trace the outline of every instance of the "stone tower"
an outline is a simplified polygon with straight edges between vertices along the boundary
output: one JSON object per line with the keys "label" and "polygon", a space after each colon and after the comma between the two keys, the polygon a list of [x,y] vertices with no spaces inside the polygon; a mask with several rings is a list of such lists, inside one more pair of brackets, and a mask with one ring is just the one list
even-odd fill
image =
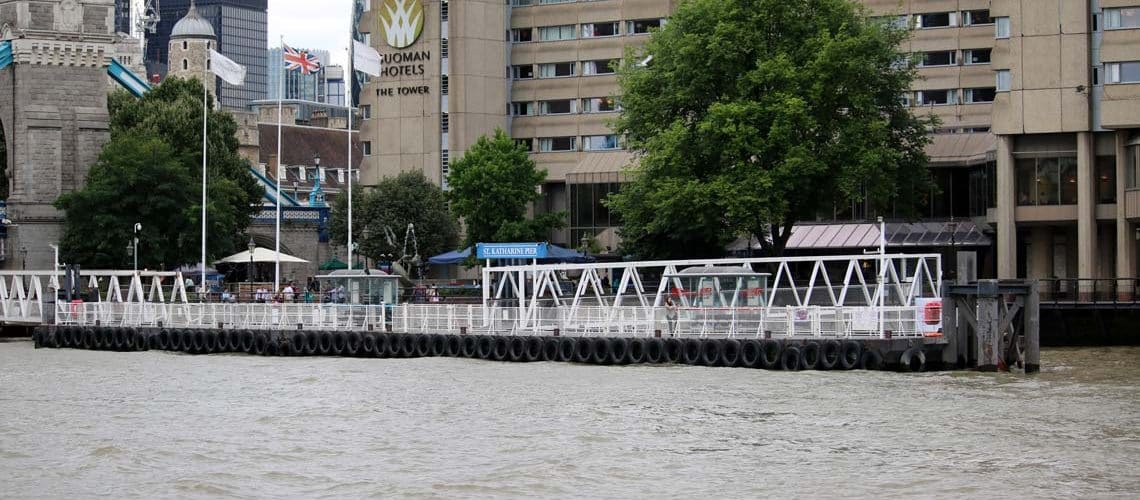
{"label": "stone tower", "polygon": [[187,79],[193,77],[204,80],[205,74],[209,67],[209,50],[216,49],[216,35],[209,21],[199,15],[193,0],[186,15],[174,25],[170,36],[168,64],[168,76],[175,76]]}
{"label": "stone tower", "polygon": [[107,108],[108,80],[105,70],[114,54],[114,0],[0,0],[0,40],[12,43],[13,64],[0,70],[0,121],[7,147],[9,187],[8,218],[11,222],[4,246],[3,267],[7,269],[52,269],[53,253],[49,245],[58,243],[62,232],[63,214],[52,205],[60,195],[83,186],[87,173],[109,137]]}

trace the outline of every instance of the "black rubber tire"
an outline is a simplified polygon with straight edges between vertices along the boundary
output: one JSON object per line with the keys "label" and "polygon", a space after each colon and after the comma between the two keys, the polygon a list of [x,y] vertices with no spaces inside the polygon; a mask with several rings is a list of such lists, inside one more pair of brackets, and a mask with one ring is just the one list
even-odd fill
{"label": "black rubber tire", "polygon": [[665,359],[665,342],[659,338],[652,338],[647,339],[646,348],[645,362],[655,364],[662,363]]}
{"label": "black rubber tire", "polygon": [[682,352],[682,362],[689,365],[695,365],[699,363],[701,359],[701,354],[703,350],[702,342],[697,339],[690,338],[684,340]]}
{"label": "black rubber tire", "polygon": [[512,362],[522,362],[526,361],[526,339],[518,336],[511,336],[509,343],[508,360]]}
{"label": "black rubber tire", "polygon": [[87,350],[94,350],[95,348],[97,335],[94,329],[90,328],[83,329],[81,341],[79,343],[80,348]]}
{"label": "black rubber tire", "polygon": [[862,344],[856,341],[848,340],[842,343],[841,351],[839,361],[838,368],[842,370],[852,370],[858,367],[860,363],[862,352]]}
{"label": "black rubber tire", "polygon": [[221,353],[226,353],[234,350],[230,340],[231,338],[229,330],[218,330],[216,337],[216,352]]}
{"label": "black rubber tire", "polygon": [[416,357],[416,337],[412,334],[404,333],[399,335],[399,352],[401,358],[411,358]]}
{"label": "black rubber tire", "polygon": [[787,371],[800,371],[803,367],[803,361],[800,348],[790,345],[783,348],[780,358],[780,369]]}
{"label": "black rubber tire", "polygon": [[762,344],[758,339],[747,339],[741,343],[740,356],[739,364],[744,367],[753,368],[761,368]]}
{"label": "black rubber tire", "polygon": [[128,333],[128,337],[130,340],[130,350],[138,352],[139,351],[145,351],[149,350],[149,335],[146,331],[134,328],[131,328]]}
{"label": "black rubber tire", "polygon": [[204,351],[208,354],[219,352],[219,336],[226,333],[211,329],[207,329],[206,332],[204,347]]}
{"label": "black rubber tire", "polygon": [[308,332],[304,332],[304,342],[300,351],[302,355],[310,356],[317,355],[319,352],[320,331],[310,331]]}
{"label": "black rubber tire", "polygon": [[414,353],[415,357],[429,357],[432,353],[432,336],[427,334],[418,334],[414,336]]}
{"label": "black rubber tire", "polygon": [[874,371],[882,370],[884,360],[881,353],[874,349],[865,349],[860,359],[860,369]]}
{"label": "black rubber tire", "polygon": [[701,347],[699,363],[700,365],[712,367],[720,366],[721,356],[724,343],[723,339],[704,339],[701,343]]}
{"label": "black rubber tire", "polygon": [[125,328],[119,327],[111,328],[110,339],[110,349],[116,351],[125,351],[127,344]]}
{"label": "black rubber tire", "polygon": [[903,352],[900,358],[900,368],[902,371],[916,373],[921,372],[925,370],[926,357],[921,347],[915,346],[907,349]]}
{"label": "black rubber tire", "polygon": [[342,356],[346,354],[347,342],[347,336],[345,332],[341,331],[335,331],[331,333],[333,341],[330,351],[333,356]]}
{"label": "black rubber tire", "polygon": [[489,360],[494,359],[493,356],[495,342],[492,337],[483,335],[476,338],[476,357],[480,359]]}
{"label": "black rubber tire", "polygon": [[345,345],[344,354],[347,356],[358,356],[360,352],[362,338],[360,333],[355,331],[351,331],[345,333]]}
{"label": "black rubber tire", "polygon": [[620,365],[629,363],[627,357],[629,353],[629,339],[623,338],[610,338],[607,343],[609,352],[607,364],[613,364]]}
{"label": "black rubber tire", "polygon": [[640,364],[645,363],[648,341],[644,338],[634,338],[629,340],[628,353],[626,358],[628,363],[633,364]]}
{"label": "black rubber tire", "polygon": [[202,354],[207,352],[207,331],[203,329],[198,329],[193,331],[193,334],[191,347],[194,354]]}
{"label": "black rubber tire", "polygon": [[444,355],[448,357],[460,357],[462,350],[462,338],[457,335],[444,335],[445,346]]}
{"label": "black rubber tire", "polygon": [[842,346],[838,340],[827,340],[822,345],[819,363],[819,369],[826,370],[831,370],[836,368],[839,363],[840,358],[842,354]]}
{"label": "black rubber tire", "polygon": [[725,339],[721,345],[720,366],[733,367],[740,366],[741,362],[741,341],[734,339]]}
{"label": "black rubber tire", "polygon": [[547,337],[542,339],[542,353],[541,360],[549,362],[560,361],[560,339],[553,337]]}
{"label": "black rubber tire", "polygon": [[240,351],[249,354],[256,354],[256,334],[251,330],[242,330],[240,334],[241,346]]}
{"label": "black rubber tire", "polygon": [[801,355],[804,369],[820,369],[820,361],[822,357],[822,349],[820,343],[813,341],[805,343],[801,348]]}
{"label": "black rubber tire", "polygon": [[326,331],[314,332],[317,339],[317,354],[323,356],[331,355],[333,347],[333,337],[332,332]]}
{"label": "black rubber tire", "polygon": [[281,343],[276,339],[272,337],[268,337],[265,352],[265,356],[278,356],[286,354],[282,349]]}
{"label": "black rubber tire", "polygon": [[443,335],[433,334],[428,336],[429,340],[429,355],[433,357],[439,357],[444,355],[446,351],[446,340]]}
{"label": "black rubber tire", "polygon": [[260,356],[264,356],[268,353],[269,345],[269,337],[264,333],[260,332],[255,335],[253,349],[253,354]]}
{"label": "black rubber tire", "polygon": [[770,370],[775,369],[780,369],[782,361],[782,353],[784,346],[777,340],[767,339],[762,342],[760,365],[761,368]]}
{"label": "black rubber tire", "polygon": [[84,334],[84,329],[80,327],[76,326],[75,327],[71,327],[68,333],[68,347],[73,348],[81,348],[82,346]]}
{"label": "black rubber tire", "polygon": [[541,337],[531,336],[525,338],[524,362],[534,362],[542,360],[543,352],[543,340]]}
{"label": "black rubber tire", "polygon": [[461,335],[461,348],[460,355],[465,358],[478,358],[478,348],[479,342],[477,337],[469,335]]}
{"label": "black rubber tire", "polygon": [[107,349],[110,344],[110,334],[107,327],[96,327],[94,330],[94,336],[91,350],[102,350]]}
{"label": "black rubber tire", "polygon": [[358,356],[365,357],[375,357],[377,354],[376,347],[376,334],[372,332],[365,332],[361,334],[361,339],[358,352]]}
{"label": "black rubber tire", "polygon": [[497,336],[493,338],[492,359],[496,361],[508,361],[510,358],[510,342],[507,337]]}
{"label": "black rubber tire", "polygon": [[294,331],[290,337],[291,349],[295,355],[301,355],[305,354],[305,349],[308,337],[305,331]]}
{"label": "black rubber tire", "polygon": [[243,352],[242,336],[242,332],[239,330],[230,330],[227,335],[230,348],[232,353]]}
{"label": "black rubber tire", "polygon": [[580,363],[590,363],[593,358],[593,343],[591,338],[575,338],[574,357],[574,361]]}
{"label": "black rubber tire", "polygon": [[183,341],[184,337],[184,330],[167,330],[169,336],[168,339],[168,350],[178,352],[183,351],[184,347]]}
{"label": "black rubber tire", "polygon": [[674,364],[681,363],[683,359],[684,344],[680,339],[674,338],[669,338],[664,341],[665,348],[664,351],[664,362],[667,363]]}
{"label": "black rubber tire", "polygon": [[386,358],[397,358],[400,354],[400,345],[398,336],[394,334],[384,333],[377,335],[377,352],[378,356]]}
{"label": "black rubber tire", "polygon": [[590,362],[594,364],[607,364],[610,360],[610,344],[607,338],[596,337],[590,339],[592,355]]}
{"label": "black rubber tire", "polygon": [[569,337],[563,337],[558,339],[558,354],[556,360],[562,362],[571,362],[575,360],[576,339]]}

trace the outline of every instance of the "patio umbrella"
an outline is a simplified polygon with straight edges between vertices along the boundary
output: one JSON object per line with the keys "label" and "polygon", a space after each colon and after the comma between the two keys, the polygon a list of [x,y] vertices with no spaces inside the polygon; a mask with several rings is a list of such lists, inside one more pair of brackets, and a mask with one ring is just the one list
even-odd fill
{"label": "patio umbrella", "polygon": [[[276,259],[274,250],[267,249],[262,247],[256,247],[251,258],[250,252],[246,250],[214,262],[217,264],[222,263],[231,264],[239,264],[252,262],[257,263],[266,263],[275,262]],[[309,261],[283,253],[280,253],[280,262],[285,263],[308,263]]]}

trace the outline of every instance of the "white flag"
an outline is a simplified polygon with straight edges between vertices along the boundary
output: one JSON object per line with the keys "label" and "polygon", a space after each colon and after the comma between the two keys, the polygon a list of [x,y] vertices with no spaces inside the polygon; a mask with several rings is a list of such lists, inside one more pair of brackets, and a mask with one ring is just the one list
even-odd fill
{"label": "white flag", "polygon": [[382,66],[380,54],[373,48],[361,42],[354,40],[354,53],[353,62],[355,70],[377,77],[381,76]]}
{"label": "white flag", "polygon": [[211,70],[219,77],[232,85],[244,85],[244,81],[246,74],[246,68],[237,63],[211,48],[210,53]]}

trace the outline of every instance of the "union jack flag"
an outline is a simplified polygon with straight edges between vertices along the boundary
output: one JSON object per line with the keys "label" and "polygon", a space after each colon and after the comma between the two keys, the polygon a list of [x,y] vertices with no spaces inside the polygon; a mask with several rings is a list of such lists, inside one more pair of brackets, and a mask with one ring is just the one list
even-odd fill
{"label": "union jack flag", "polygon": [[318,72],[321,68],[321,64],[316,56],[304,50],[299,51],[283,44],[285,69],[288,71],[299,70],[306,75]]}

